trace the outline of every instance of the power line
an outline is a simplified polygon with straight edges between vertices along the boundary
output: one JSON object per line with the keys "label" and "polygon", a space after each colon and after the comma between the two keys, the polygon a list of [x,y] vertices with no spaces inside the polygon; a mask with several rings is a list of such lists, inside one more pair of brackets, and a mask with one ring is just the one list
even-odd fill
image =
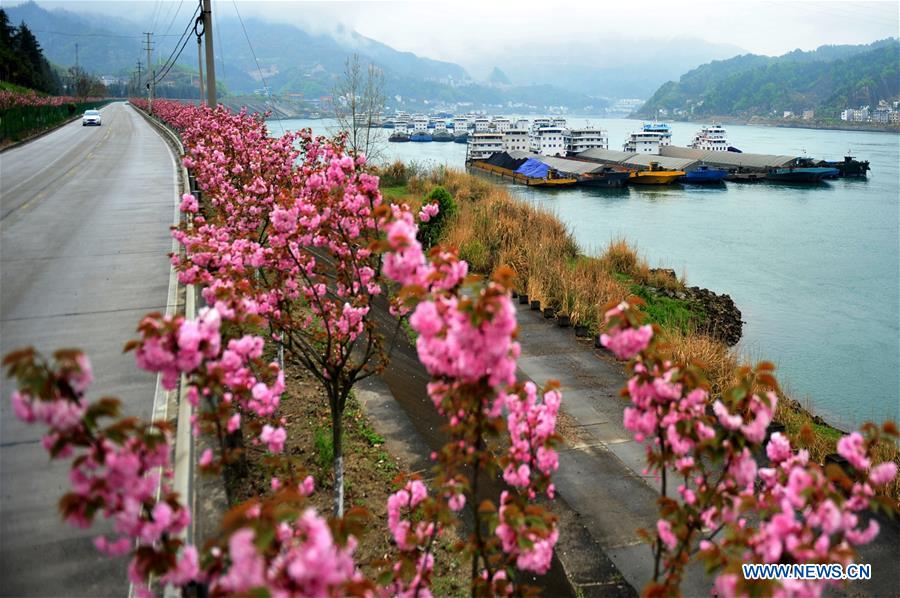
{"label": "power line", "polygon": [[280,126],[283,135],[285,133],[284,128],[280,118],[277,113],[277,111],[272,106],[268,83],[267,82],[261,68],[245,26],[237,6],[236,0],[232,0],[233,5],[252,56],[256,65],[261,80],[263,84],[267,102]]}
{"label": "power line", "polygon": [[[179,4],[172,17],[167,28],[166,27],[165,34],[166,34],[170,31],[175,22],[180,11],[182,7],[184,0],[180,0]],[[173,4],[174,6],[174,1]]]}
{"label": "power line", "polygon": [[120,34],[87,33],[76,33],[55,31],[43,30],[31,30],[35,33],[40,33],[58,35],[80,37],[95,37],[118,38],[126,38],[133,39],[136,37],[141,37],[137,34],[128,35]]}
{"label": "power line", "polygon": [[[187,25],[180,38],[176,43],[169,57],[160,68],[161,75],[158,75],[155,79],[156,82],[160,81],[170,70],[180,56],[187,42],[190,38],[189,32],[200,10],[198,6]],[[179,43],[182,46],[179,48]]]}

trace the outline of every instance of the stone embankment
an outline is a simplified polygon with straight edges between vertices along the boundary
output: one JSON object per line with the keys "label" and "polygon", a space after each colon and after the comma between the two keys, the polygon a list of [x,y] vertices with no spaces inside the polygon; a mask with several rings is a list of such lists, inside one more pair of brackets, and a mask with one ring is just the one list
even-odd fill
{"label": "stone embankment", "polygon": [[[694,286],[679,291],[662,288],[649,288],[652,293],[674,299],[687,302],[706,315],[706,319],[698,330],[730,346],[737,344],[742,336],[742,328],[743,324],[741,312],[729,295],[725,294],[717,294],[710,290]],[[672,269],[651,269],[651,272],[663,274],[674,280],[678,277]]]}

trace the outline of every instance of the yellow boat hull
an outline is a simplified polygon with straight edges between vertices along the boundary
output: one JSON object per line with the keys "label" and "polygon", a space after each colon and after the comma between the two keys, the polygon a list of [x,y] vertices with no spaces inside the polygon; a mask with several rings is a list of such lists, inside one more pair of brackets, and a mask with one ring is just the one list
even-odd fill
{"label": "yellow boat hull", "polygon": [[661,185],[671,184],[686,174],[682,171],[633,171],[629,178],[629,183],[634,184]]}

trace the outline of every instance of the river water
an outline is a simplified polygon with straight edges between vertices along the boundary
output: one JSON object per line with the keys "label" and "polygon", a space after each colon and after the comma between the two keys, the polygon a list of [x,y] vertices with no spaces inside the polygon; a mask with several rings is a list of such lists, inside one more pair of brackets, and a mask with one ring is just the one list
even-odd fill
{"label": "river water", "polygon": [[[626,237],[652,265],[671,268],[687,276],[688,283],[731,295],[746,321],[740,349],[749,359],[775,361],[781,383],[793,397],[837,426],[854,426],[871,419],[900,419],[900,177],[900,134],[728,125],[729,143],[747,152],[799,155],[838,160],[847,152],[872,163],[868,180],[836,180],[813,186],[731,183],[715,188],[683,186],[612,189],[579,188],[544,190],[503,183],[517,196],[555,213],[571,230],[584,251],[598,254],[611,239]],[[432,143],[383,143],[383,159],[463,168],[465,153],[464,144]],[[626,119],[592,119],[569,117],[569,125],[593,124],[608,129],[611,149],[620,149],[626,135],[640,126],[640,122]],[[332,126],[328,121],[283,120],[269,122],[273,134],[306,126],[325,134]],[[700,123],[673,123],[673,144],[687,146]]]}

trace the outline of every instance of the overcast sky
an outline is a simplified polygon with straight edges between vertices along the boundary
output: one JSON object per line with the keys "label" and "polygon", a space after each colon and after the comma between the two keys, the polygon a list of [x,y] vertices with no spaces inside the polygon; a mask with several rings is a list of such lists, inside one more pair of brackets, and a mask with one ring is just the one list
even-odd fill
{"label": "overcast sky", "polygon": [[[900,27],[900,2],[894,0],[859,2],[827,1],[765,2],[757,0],[646,1],[636,0],[628,2],[544,0],[414,1],[403,2],[357,1],[305,2],[294,0],[237,1],[241,15],[288,22],[321,31],[332,31],[342,25],[396,48],[428,57],[456,62],[470,69],[477,65],[479,52],[491,53],[525,44],[541,47],[565,47],[566,39],[580,39],[588,45],[637,40],[651,44],[653,39],[697,38],[718,44],[729,44],[753,53],[776,55],[797,48],[808,50],[824,44],[865,43],[898,34]],[[37,1],[44,7],[96,11],[150,23],[157,32],[164,30],[176,15],[179,22],[193,11],[196,0],[67,0]],[[214,0],[213,9],[222,19],[235,16],[234,0]],[[17,0],[0,0],[3,5],[18,4]]]}

